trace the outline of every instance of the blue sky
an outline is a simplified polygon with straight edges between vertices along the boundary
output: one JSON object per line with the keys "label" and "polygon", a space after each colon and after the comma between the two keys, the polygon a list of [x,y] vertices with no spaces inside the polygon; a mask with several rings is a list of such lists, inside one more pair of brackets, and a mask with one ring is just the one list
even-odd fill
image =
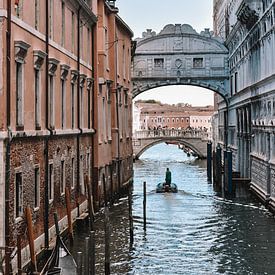
{"label": "blue sky", "polygon": [[[212,18],[213,0],[171,0],[167,1],[163,0],[117,0],[116,5],[119,9],[119,14],[134,32],[134,37],[141,37],[144,30],[151,29],[159,33],[166,24],[190,24],[197,32],[201,32],[205,28],[209,28],[212,30],[213,23]],[[188,86],[172,86],[164,88],[156,89],[143,93],[135,99],[154,99],[171,104],[181,102],[190,103],[194,106],[213,104],[213,92],[200,88]]]}

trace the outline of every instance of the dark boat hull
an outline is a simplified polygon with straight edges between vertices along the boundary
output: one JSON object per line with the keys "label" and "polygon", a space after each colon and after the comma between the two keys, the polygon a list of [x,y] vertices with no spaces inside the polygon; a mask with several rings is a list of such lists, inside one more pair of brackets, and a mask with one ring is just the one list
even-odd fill
{"label": "dark boat hull", "polygon": [[177,193],[178,191],[177,185],[173,183],[172,182],[170,186],[166,185],[163,183],[159,183],[156,188],[156,192],[159,193]]}

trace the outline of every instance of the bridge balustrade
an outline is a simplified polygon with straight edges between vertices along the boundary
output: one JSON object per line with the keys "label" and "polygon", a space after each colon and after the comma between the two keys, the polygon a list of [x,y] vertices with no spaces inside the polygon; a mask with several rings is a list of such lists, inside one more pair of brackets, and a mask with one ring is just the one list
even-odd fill
{"label": "bridge balustrade", "polygon": [[157,129],[155,130],[147,130],[135,131],[134,136],[133,134],[133,139],[144,139],[157,138],[164,137],[168,138],[171,137],[176,138],[174,137],[187,138],[199,138],[204,140],[208,140],[211,136],[210,132],[208,132],[201,130],[192,130],[172,129]]}

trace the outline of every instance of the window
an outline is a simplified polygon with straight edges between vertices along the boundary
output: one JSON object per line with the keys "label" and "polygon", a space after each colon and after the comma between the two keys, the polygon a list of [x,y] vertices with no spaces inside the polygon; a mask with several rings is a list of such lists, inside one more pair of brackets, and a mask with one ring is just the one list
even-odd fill
{"label": "window", "polygon": [[17,172],[15,178],[15,216],[16,218],[22,216],[23,214],[23,189],[22,174],[21,172]]}
{"label": "window", "polygon": [[65,79],[61,79],[61,119],[62,117],[61,126],[63,130],[65,127],[66,120],[65,122],[66,114],[66,86]]}
{"label": "window", "polygon": [[61,44],[64,48],[65,42],[65,4],[62,0],[61,6],[62,4],[62,13],[61,17],[62,15],[62,19],[61,34]]}
{"label": "window", "polygon": [[40,205],[40,174],[39,167],[36,167],[34,171],[34,208],[38,208]]}
{"label": "window", "polygon": [[90,64],[91,62],[90,63],[90,59],[91,53],[90,55],[91,49],[91,32],[89,28],[87,30],[87,63]]}
{"label": "window", "polygon": [[233,75],[231,75],[230,80],[230,94],[232,97],[233,93]]}
{"label": "window", "polygon": [[72,190],[75,186],[75,158],[72,158],[71,160],[71,164],[72,168],[71,166],[72,171],[72,175],[70,176],[72,176],[71,185]]}
{"label": "window", "polygon": [[19,62],[16,62],[16,125],[19,127],[23,127],[23,112],[24,114],[23,105],[23,64]]}
{"label": "window", "polygon": [[80,172],[80,188],[81,194],[84,194],[85,189],[84,186],[84,177],[83,162],[83,155],[81,155],[80,158],[80,168],[79,166]]}
{"label": "window", "polygon": [[60,193],[63,194],[65,193],[65,186],[66,182],[65,171],[65,161],[63,160],[61,160],[61,164],[60,169],[61,169],[60,174]]}
{"label": "window", "polygon": [[194,58],[193,61],[193,68],[203,68],[203,58]]}
{"label": "window", "polygon": [[74,53],[75,43],[75,15],[73,11],[71,13],[71,49],[72,53]]}
{"label": "window", "polygon": [[235,93],[237,93],[238,89],[238,72],[235,72]]}
{"label": "window", "polygon": [[35,84],[34,82],[35,88],[35,125],[36,129],[40,129],[41,119],[41,104],[40,87],[40,71],[36,69],[35,70]]}
{"label": "window", "polygon": [[35,0],[35,29],[38,30],[39,26],[39,2],[40,2],[39,0]]}
{"label": "window", "polygon": [[102,138],[105,142],[107,138],[106,123],[107,125],[106,116],[106,101],[104,97],[102,99],[102,115],[103,131],[103,136]]}
{"label": "window", "polygon": [[48,197],[50,201],[52,201],[54,197],[54,178],[53,163],[50,163],[49,166],[49,170],[48,185]]}
{"label": "window", "polygon": [[154,59],[154,68],[161,69],[165,68],[164,67],[164,59],[162,58],[158,58]]}
{"label": "window", "polygon": [[109,54],[108,52],[109,48],[110,44],[109,46],[108,31],[106,27],[105,30],[105,46],[106,54],[105,61],[106,59],[105,63],[106,62],[105,64],[106,68],[109,68]]}
{"label": "window", "polygon": [[82,128],[84,125],[84,112],[83,97],[83,87],[81,86],[79,91],[80,93],[80,127]]}
{"label": "window", "polygon": [[54,112],[54,77],[55,76],[51,75],[49,77],[49,108],[49,116],[50,128],[54,129],[55,125]]}
{"label": "window", "polygon": [[111,140],[111,135],[112,135],[111,133],[112,125],[111,121],[112,123],[111,104],[111,89],[110,85],[107,85],[107,105],[108,103],[107,110],[107,125],[108,139]]}
{"label": "window", "polygon": [[91,160],[91,156],[89,152],[87,152],[87,163],[88,177],[89,181],[91,178],[91,165],[90,167]]}
{"label": "window", "polygon": [[125,80],[126,76],[126,56],[125,45],[123,45],[123,77]]}
{"label": "window", "polygon": [[54,23],[53,21],[54,13],[53,15],[54,11],[53,2],[55,0],[50,0],[49,3],[49,26],[50,24],[49,29],[49,36],[52,40],[53,38],[53,27]]}
{"label": "window", "polygon": [[75,87],[74,83],[71,83],[71,128],[74,129],[75,125]]}

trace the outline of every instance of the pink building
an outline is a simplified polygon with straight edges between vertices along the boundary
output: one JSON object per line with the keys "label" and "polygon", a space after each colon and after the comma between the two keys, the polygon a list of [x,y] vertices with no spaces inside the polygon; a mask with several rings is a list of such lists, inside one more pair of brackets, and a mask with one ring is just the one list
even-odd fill
{"label": "pink building", "polygon": [[36,254],[43,248],[47,248],[55,236],[53,213],[58,212],[60,230],[67,229],[67,219],[65,191],[70,193],[69,201],[73,221],[88,209],[88,188],[94,197],[95,207],[99,206],[102,201],[103,189],[103,180],[107,184],[109,196],[119,192],[121,187],[130,182],[132,177],[132,160],[131,133],[128,128],[131,123],[130,67],[131,57],[131,42],[132,32],[118,15],[118,11],[113,5],[114,1],[68,0],[16,0],[0,1],[0,95],[0,247],[6,247],[5,255],[6,263],[12,262],[12,269],[6,264],[6,273],[15,273],[17,269],[17,256],[11,261],[10,254],[18,245],[18,235],[22,240],[22,261],[25,265],[30,259],[26,229],[25,209],[28,205],[31,209],[35,243],[34,248]]}

